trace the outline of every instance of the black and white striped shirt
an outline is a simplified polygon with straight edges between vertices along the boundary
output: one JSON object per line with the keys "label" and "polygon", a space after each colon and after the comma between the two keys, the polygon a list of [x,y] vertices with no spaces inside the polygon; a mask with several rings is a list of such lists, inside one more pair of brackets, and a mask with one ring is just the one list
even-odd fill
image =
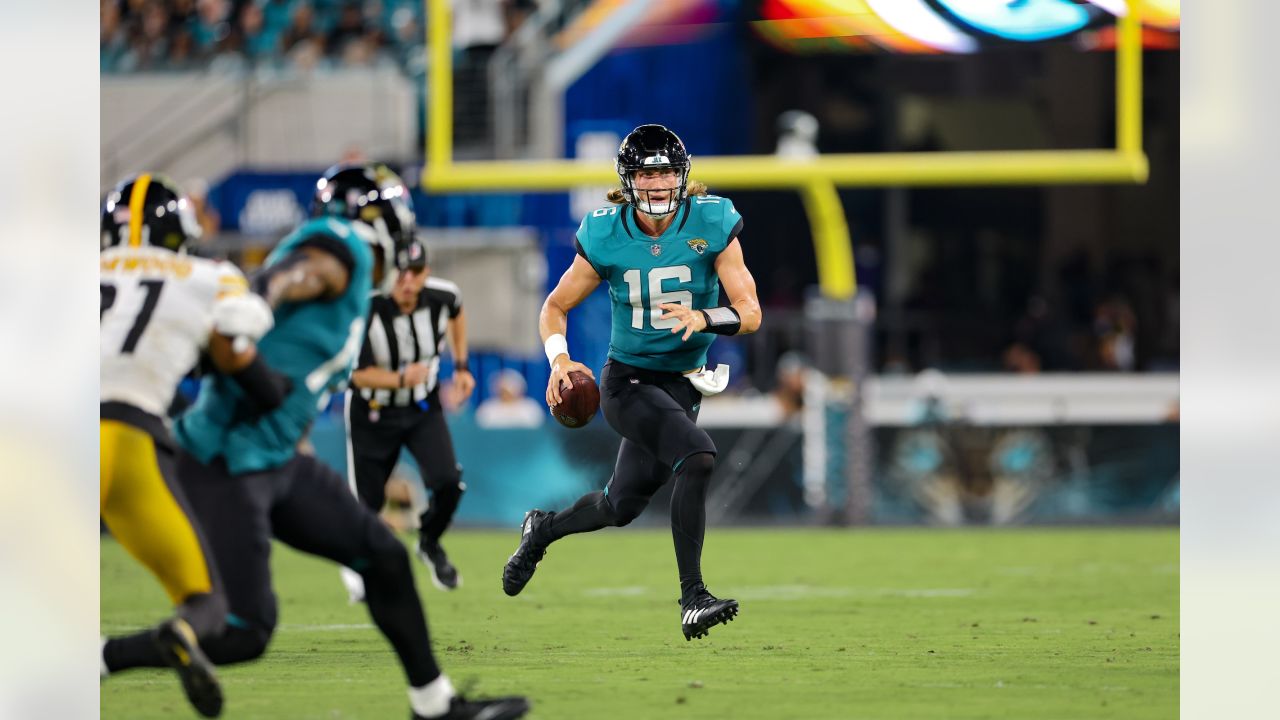
{"label": "black and white striped shirt", "polygon": [[377,407],[406,407],[424,400],[437,389],[440,355],[443,350],[448,323],[462,310],[459,286],[449,281],[429,276],[419,296],[417,307],[411,314],[404,314],[389,293],[376,294],[372,298],[366,333],[357,368],[378,367],[398,372],[407,365],[417,362],[427,363],[430,368],[426,381],[418,385],[399,389],[356,388],[353,399],[362,406],[376,403]]}

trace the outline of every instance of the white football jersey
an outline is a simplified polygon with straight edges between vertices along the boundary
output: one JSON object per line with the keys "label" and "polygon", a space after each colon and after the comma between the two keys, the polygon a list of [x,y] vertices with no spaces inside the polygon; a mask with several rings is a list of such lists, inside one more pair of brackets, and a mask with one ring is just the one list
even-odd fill
{"label": "white football jersey", "polygon": [[100,253],[101,311],[100,353],[101,401],[121,401],[163,418],[181,379],[195,366],[212,332],[214,305],[217,300],[245,294],[248,289],[244,275],[233,264],[179,254],[163,248],[116,246]]}

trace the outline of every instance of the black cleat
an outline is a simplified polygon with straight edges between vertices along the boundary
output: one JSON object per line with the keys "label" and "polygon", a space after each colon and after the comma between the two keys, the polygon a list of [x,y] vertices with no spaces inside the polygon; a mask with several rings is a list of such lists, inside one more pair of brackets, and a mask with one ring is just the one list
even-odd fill
{"label": "black cleat", "polygon": [[439,589],[449,591],[456,589],[462,584],[462,580],[456,569],[439,543],[429,543],[425,540],[420,540],[417,555],[430,571],[433,584]]}
{"label": "black cleat", "polygon": [[546,553],[546,546],[535,542],[534,537],[536,530],[551,514],[547,512],[535,509],[527,512],[522,524],[522,534],[520,543],[507,562],[502,575],[504,593],[513,597],[519,594],[531,579],[539,563]]}
{"label": "black cleat", "polygon": [[713,626],[732,621],[739,611],[738,601],[731,599],[717,599],[704,589],[687,603],[682,604],[681,611],[682,630],[686,641],[696,638],[705,637]]}
{"label": "black cleat", "polygon": [[451,702],[450,709],[446,714],[429,718],[413,712],[411,720],[512,720],[523,717],[530,709],[530,704],[526,698],[517,696],[487,699],[467,700],[460,696],[455,696]]}
{"label": "black cleat", "polygon": [[189,701],[202,716],[215,717],[220,715],[223,704],[223,695],[214,670],[214,666],[199,647],[195,633],[187,622],[180,618],[174,618],[155,628],[153,639],[165,662],[177,672]]}

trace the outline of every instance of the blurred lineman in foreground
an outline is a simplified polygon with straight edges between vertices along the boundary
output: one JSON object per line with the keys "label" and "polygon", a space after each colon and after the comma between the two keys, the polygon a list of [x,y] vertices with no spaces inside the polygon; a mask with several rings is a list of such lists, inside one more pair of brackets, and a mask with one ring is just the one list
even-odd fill
{"label": "blurred lineman in foreground", "polygon": [[[267,368],[251,343],[272,328],[272,311],[261,298],[249,292],[246,280],[235,265],[188,256],[185,250],[202,234],[190,200],[166,178],[145,173],[124,180],[108,194],[102,209],[100,270],[101,318],[100,372],[100,516],[114,537],[158,578],[178,610],[176,616],[138,637],[162,664],[176,668],[190,701],[203,716],[219,715],[224,699],[212,665],[199,646],[199,639],[219,636],[224,627],[227,606],[204,536],[176,479],[177,451],[163,419],[183,376],[207,353],[207,358],[245,393],[247,400],[263,407],[278,406],[283,400],[274,372]],[[122,668],[128,643],[104,640],[101,675]]]}
{"label": "blurred lineman in foreground", "polygon": [[[179,479],[208,535],[231,609],[223,634],[202,642],[207,655],[217,664],[249,661],[263,655],[277,624],[277,605],[272,589],[269,557],[272,536],[299,550],[332,560],[361,573],[369,614],[396,652],[408,681],[412,718],[516,718],[528,711],[528,701],[519,697],[469,702],[457,694],[433,657],[427,626],[406,550],[375,513],[360,503],[337,473],[312,456],[299,454],[296,448],[330,393],[344,385],[360,347],[372,289],[390,277],[397,250],[411,240],[415,222],[407,190],[398,176],[382,165],[332,167],[317,183],[312,217],[276,246],[253,285],[275,309],[275,326],[258,344],[266,361],[283,372],[290,383],[284,401],[270,410],[250,402],[241,388],[222,377],[207,378],[194,406],[177,421],[175,435],[185,451],[178,462]],[[165,662],[152,643],[136,636],[122,640],[121,667],[157,667]]]}

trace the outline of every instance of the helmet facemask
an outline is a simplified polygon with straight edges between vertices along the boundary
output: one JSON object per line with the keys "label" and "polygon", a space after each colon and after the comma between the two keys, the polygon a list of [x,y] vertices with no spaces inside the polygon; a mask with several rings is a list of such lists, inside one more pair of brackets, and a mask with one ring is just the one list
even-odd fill
{"label": "helmet facemask", "polygon": [[[638,211],[656,219],[674,213],[686,199],[689,168],[686,163],[682,166],[664,163],[653,162],[635,169],[619,167],[618,172],[621,181],[624,198]],[[647,170],[663,170],[670,169],[675,171],[676,182],[674,186],[638,189],[635,184],[635,179],[638,174]],[[651,193],[665,191],[668,195],[664,201],[654,202],[649,197]],[[661,155],[646,160],[666,160]]]}
{"label": "helmet facemask", "polygon": [[394,283],[395,274],[396,243],[383,217],[377,217],[368,221],[356,222],[352,224],[356,232],[370,247],[374,252],[375,262],[379,271],[374,290],[378,292],[389,292]]}
{"label": "helmet facemask", "polygon": [[202,238],[203,232],[193,204],[187,196],[183,195],[176,200],[165,204],[165,211],[176,215],[181,229],[181,233],[169,233],[162,241],[163,245],[181,254],[186,254],[190,244]]}
{"label": "helmet facemask", "polygon": [[[620,180],[623,198],[637,211],[655,219],[665,217],[674,213],[686,199],[690,160],[688,153],[679,137],[663,126],[650,124],[637,127],[621,142],[615,162],[615,169]],[[637,189],[635,181],[638,173],[647,170],[668,170],[676,172],[675,186],[665,188]],[[666,190],[669,194],[664,201],[654,203],[649,196],[651,192]]]}

